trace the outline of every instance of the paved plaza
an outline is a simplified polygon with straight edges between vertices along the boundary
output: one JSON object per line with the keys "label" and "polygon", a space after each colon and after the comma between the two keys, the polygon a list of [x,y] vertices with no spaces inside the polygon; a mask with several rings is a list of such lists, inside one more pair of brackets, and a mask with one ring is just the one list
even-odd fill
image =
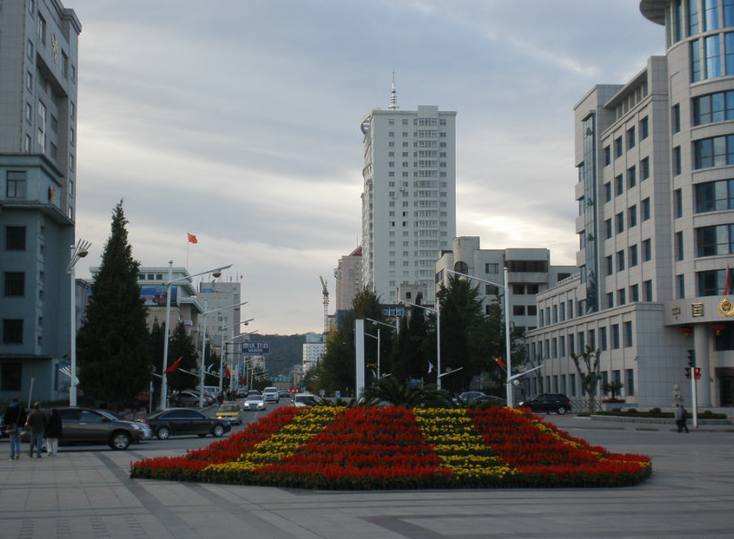
{"label": "paved plaza", "polygon": [[339,492],[192,484],[128,479],[129,462],[138,458],[183,453],[185,449],[210,443],[212,439],[185,438],[164,442],[154,441],[135,446],[132,451],[119,452],[103,449],[64,448],[56,458],[8,460],[7,443],[0,444],[0,538],[201,538],[332,538],[336,539],[389,538],[423,539],[505,537],[731,537],[734,533],[734,466],[732,462],[733,428],[713,428],[681,435],[664,425],[657,426],[596,422],[568,417],[548,416],[573,435],[618,452],[645,453],[653,458],[654,476],[638,487],[611,489],[552,489],[450,490]]}

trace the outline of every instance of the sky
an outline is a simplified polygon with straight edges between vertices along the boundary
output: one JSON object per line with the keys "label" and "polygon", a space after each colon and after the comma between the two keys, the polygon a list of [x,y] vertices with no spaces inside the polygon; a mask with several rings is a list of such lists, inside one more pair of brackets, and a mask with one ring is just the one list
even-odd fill
{"label": "sky", "polygon": [[[573,106],[596,83],[623,83],[643,68],[648,56],[664,53],[664,30],[642,17],[636,0],[219,0],[63,0],[82,21],[79,54],[77,236],[92,241],[91,255],[79,262],[78,277],[88,276],[88,266],[98,266],[109,233],[112,209],[122,198],[134,257],[144,266],[187,265],[191,274],[232,263],[222,279],[241,279],[245,316],[261,334],[322,331],[323,309],[319,274],[327,278],[334,312],[334,268],[360,241],[362,166],[361,119],[373,108],[387,108],[391,77],[394,70],[401,110],[429,104],[457,112],[457,235],[481,237],[481,248],[549,247],[553,264],[574,264],[578,240],[573,227],[578,208],[574,200]],[[196,234],[199,244],[187,245],[188,232]]]}

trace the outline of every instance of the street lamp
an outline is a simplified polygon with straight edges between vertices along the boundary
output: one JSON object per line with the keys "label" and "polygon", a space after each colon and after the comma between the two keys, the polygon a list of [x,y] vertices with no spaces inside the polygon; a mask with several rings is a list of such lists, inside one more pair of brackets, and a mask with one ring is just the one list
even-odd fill
{"label": "street lamp", "polygon": [[[381,377],[380,366],[381,340],[381,336],[380,329],[378,326],[377,331],[377,336],[372,335],[368,333],[364,333],[369,337],[376,338],[377,342],[377,368],[376,372],[378,381]],[[392,325],[369,318],[364,318],[376,325],[381,325],[387,327],[391,329],[395,329]]]}
{"label": "street lamp", "polygon": [[168,358],[169,335],[170,331],[170,291],[172,286],[176,284],[186,282],[195,277],[211,273],[216,278],[221,275],[221,271],[230,268],[232,264],[215,268],[176,279],[172,279],[172,267],[173,261],[169,261],[168,280],[163,284],[166,288],[166,312],[164,336],[163,366],[161,374],[162,378],[161,389],[161,409],[167,408],[167,377],[166,373]]}
{"label": "street lamp", "polygon": [[75,274],[75,266],[79,259],[86,257],[91,243],[85,240],[79,239],[77,243],[70,245],[70,259],[66,270],[70,277],[70,370],[71,378],[69,390],[69,405],[73,407],[77,406],[77,386],[78,382],[76,364],[76,297]]}
{"label": "street lamp", "polygon": [[436,386],[438,390],[441,390],[441,361],[440,338],[440,300],[436,297],[436,305],[435,309],[412,303],[407,301],[401,301],[399,302],[431,312],[435,313],[436,317],[437,351],[437,381]]}
{"label": "street lamp", "polygon": [[503,274],[504,276],[504,284],[501,284],[474,276],[452,270],[447,268],[446,271],[450,273],[496,286],[504,289],[504,307],[506,347],[506,396],[507,406],[511,408],[514,407],[512,389],[512,382],[517,378],[527,373],[523,373],[514,377],[512,376],[511,355],[509,309],[509,298],[510,290],[508,284],[508,269],[505,265]]}
{"label": "street lamp", "polygon": [[[205,354],[206,332],[207,327],[206,320],[207,315],[219,311],[242,306],[248,303],[247,301],[217,308],[210,310],[206,310],[208,306],[208,302],[205,298],[205,302],[204,306],[205,310],[202,314],[203,318],[202,327],[202,340],[199,382],[199,407],[203,409],[204,401],[204,358]],[[221,392],[221,382],[220,384],[220,394]],[[221,368],[221,359],[220,361],[220,370]],[[221,379],[221,372],[220,374],[220,381]]]}

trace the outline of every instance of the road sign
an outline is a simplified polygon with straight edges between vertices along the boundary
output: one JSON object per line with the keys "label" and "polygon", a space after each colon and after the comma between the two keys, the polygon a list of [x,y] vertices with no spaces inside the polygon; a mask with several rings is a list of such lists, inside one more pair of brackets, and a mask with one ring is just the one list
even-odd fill
{"label": "road sign", "polygon": [[244,342],[241,349],[243,354],[257,355],[268,354],[270,351],[269,343],[261,342]]}
{"label": "road sign", "polygon": [[404,316],[404,308],[402,307],[390,306],[392,307],[383,307],[383,316],[388,317],[400,317]]}

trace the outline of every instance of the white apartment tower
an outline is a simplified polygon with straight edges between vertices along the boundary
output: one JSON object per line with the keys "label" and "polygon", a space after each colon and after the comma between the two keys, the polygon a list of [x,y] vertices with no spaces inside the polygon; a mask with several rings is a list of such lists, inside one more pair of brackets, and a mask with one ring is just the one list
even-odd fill
{"label": "white apartment tower", "polygon": [[416,110],[398,110],[394,86],[388,110],[375,109],[366,115],[361,124],[364,152],[362,207],[362,284],[374,290],[384,304],[396,301],[398,288],[407,285],[424,285],[432,296],[425,298],[425,303],[433,303],[434,266],[442,249],[449,249],[455,234],[456,181],[455,174],[455,111],[439,111],[437,106],[418,106]]}

